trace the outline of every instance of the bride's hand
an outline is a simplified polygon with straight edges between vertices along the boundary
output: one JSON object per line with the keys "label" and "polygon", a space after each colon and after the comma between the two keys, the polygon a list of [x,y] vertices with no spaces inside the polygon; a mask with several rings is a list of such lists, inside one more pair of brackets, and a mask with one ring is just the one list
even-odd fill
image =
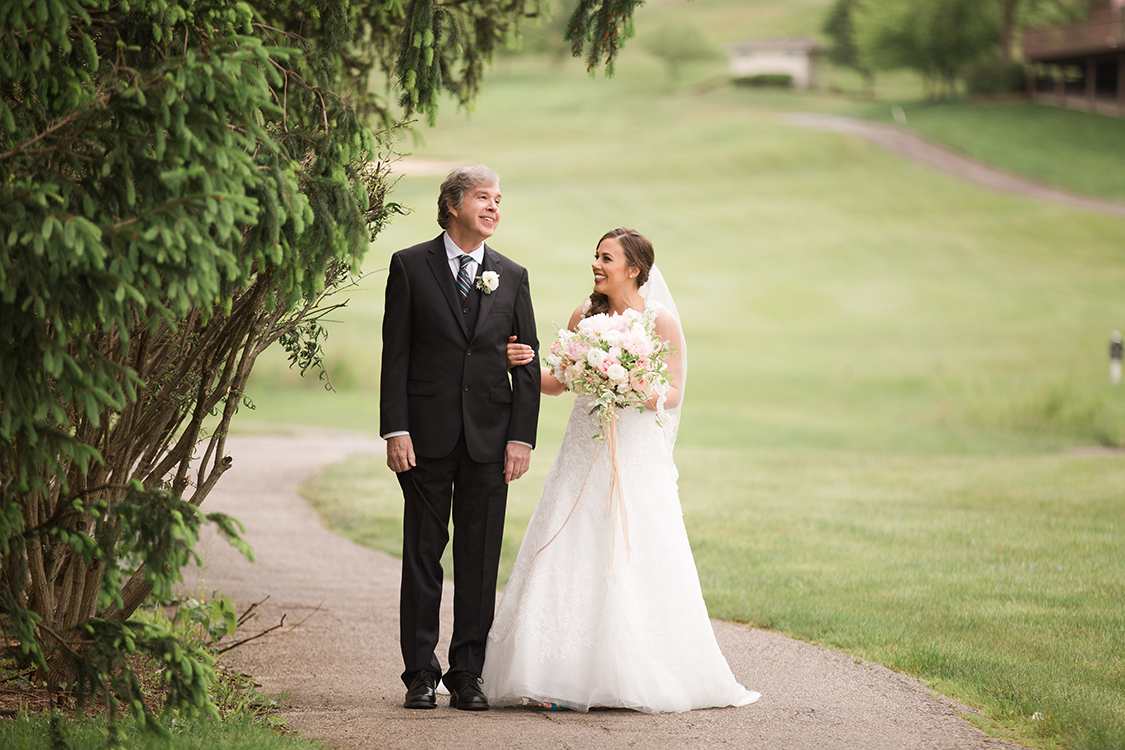
{"label": "bride's hand", "polygon": [[534,359],[534,350],[529,346],[525,344],[516,343],[516,336],[511,336],[507,345],[507,366],[508,370],[531,363]]}
{"label": "bride's hand", "polygon": [[[665,395],[665,408],[673,408],[675,404],[678,404],[678,390],[670,386]],[[660,398],[659,394],[654,393],[644,404],[647,409],[654,411],[658,410],[658,405]]]}

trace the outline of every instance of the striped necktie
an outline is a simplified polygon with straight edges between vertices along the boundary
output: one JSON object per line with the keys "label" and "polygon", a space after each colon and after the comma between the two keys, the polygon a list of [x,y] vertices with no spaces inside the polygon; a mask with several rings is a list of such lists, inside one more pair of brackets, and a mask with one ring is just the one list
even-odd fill
{"label": "striped necktie", "polygon": [[458,289],[462,297],[467,298],[472,285],[472,281],[468,271],[468,265],[472,260],[471,255],[463,254],[459,257],[460,267],[456,281]]}

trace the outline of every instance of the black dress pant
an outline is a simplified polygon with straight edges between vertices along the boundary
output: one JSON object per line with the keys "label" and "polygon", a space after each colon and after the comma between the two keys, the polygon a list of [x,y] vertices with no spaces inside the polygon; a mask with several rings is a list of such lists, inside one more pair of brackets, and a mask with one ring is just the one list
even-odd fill
{"label": "black dress pant", "polygon": [[400,594],[400,641],[405,667],[402,679],[408,686],[418,672],[427,671],[440,678],[441,668],[435,653],[439,634],[439,616],[443,579],[441,557],[449,540],[449,519],[453,518],[454,622],[447,677],[464,672],[479,677],[483,667],[487,636],[494,617],[497,579],[507,495],[502,463],[477,463],[470,458],[463,433],[452,454],[440,459],[417,458],[415,467],[397,475],[404,494],[402,580]]}

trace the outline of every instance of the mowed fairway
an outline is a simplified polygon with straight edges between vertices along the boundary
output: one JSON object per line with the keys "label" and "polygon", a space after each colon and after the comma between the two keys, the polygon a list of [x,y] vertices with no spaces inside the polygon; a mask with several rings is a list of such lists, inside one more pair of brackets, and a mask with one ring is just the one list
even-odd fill
{"label": "mowed fairway", "polygon": [[[690,379],[677,456],[685,517],[712,615],[778,629],[908,672],[984,713],[977,721],[993,732],[1043,746],[1113,748],[1125,745],[1125,459],[1109,448],[1125,443],[1125,390],[1108,385],[1107,348],[1111,330],[1125,328],[1125,221],[983,191],[845,136],[785,127],[767,96],[724,87],[670,88],[653,62],[637,55],[610,81],[588,79],[580,69],[524,60],[500,63],[470,120],[449,110],[413,151],[421,158],[487,163],[503,176],[503,221],[492,245],[529,267],[542,342],[590,291],[589,262],[599,235],[621,224],[647,233],[678,301],[689,343]],[[434,218],[438,176],[403,177],[395,197],[417,211],[396,221],[371,248],[361,289],[352,291],[327,343],[329,371],[341,392],[328,395],[313,382],[297,388],[281,354],[262,362],[251,395],[259,407],[247,420],[376,430],[383,273],[390,252],[438,234]],[[349,460],[306,488],[331,525],[364,542],[396,552],[401,500],[393,477],[377,458]],[[546,400],[532,471],[511,492],[502,575],[506,577],[563,429],[571,399]]]}

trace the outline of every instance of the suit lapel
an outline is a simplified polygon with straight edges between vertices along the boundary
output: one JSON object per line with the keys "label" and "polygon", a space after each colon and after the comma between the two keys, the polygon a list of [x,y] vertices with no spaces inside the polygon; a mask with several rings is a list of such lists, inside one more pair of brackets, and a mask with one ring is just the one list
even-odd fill
{"label": "suit lapel", "polygon": [[[482,329],[483,325],[486,320],[493,302],[493,297],[496,292],[488,294],[481,292],[481,299],[475,329],[470,340],[474,340]],[[479,276],[486,271],[501,271],[498,255],[485,244],[483,262],[478,269],[477,275]],[[501,275],[501,284],[503,280]]]}
{"label": "suit lapel", "polygon": [[457,324],[466,336],[470,336],[470,332],[465,323],[465,317],[462,313],[460,296],[456,289],[448,258],[446,254],[443,240],[440,236],[430,251],[429,264],[437,283],[448,303]]}

